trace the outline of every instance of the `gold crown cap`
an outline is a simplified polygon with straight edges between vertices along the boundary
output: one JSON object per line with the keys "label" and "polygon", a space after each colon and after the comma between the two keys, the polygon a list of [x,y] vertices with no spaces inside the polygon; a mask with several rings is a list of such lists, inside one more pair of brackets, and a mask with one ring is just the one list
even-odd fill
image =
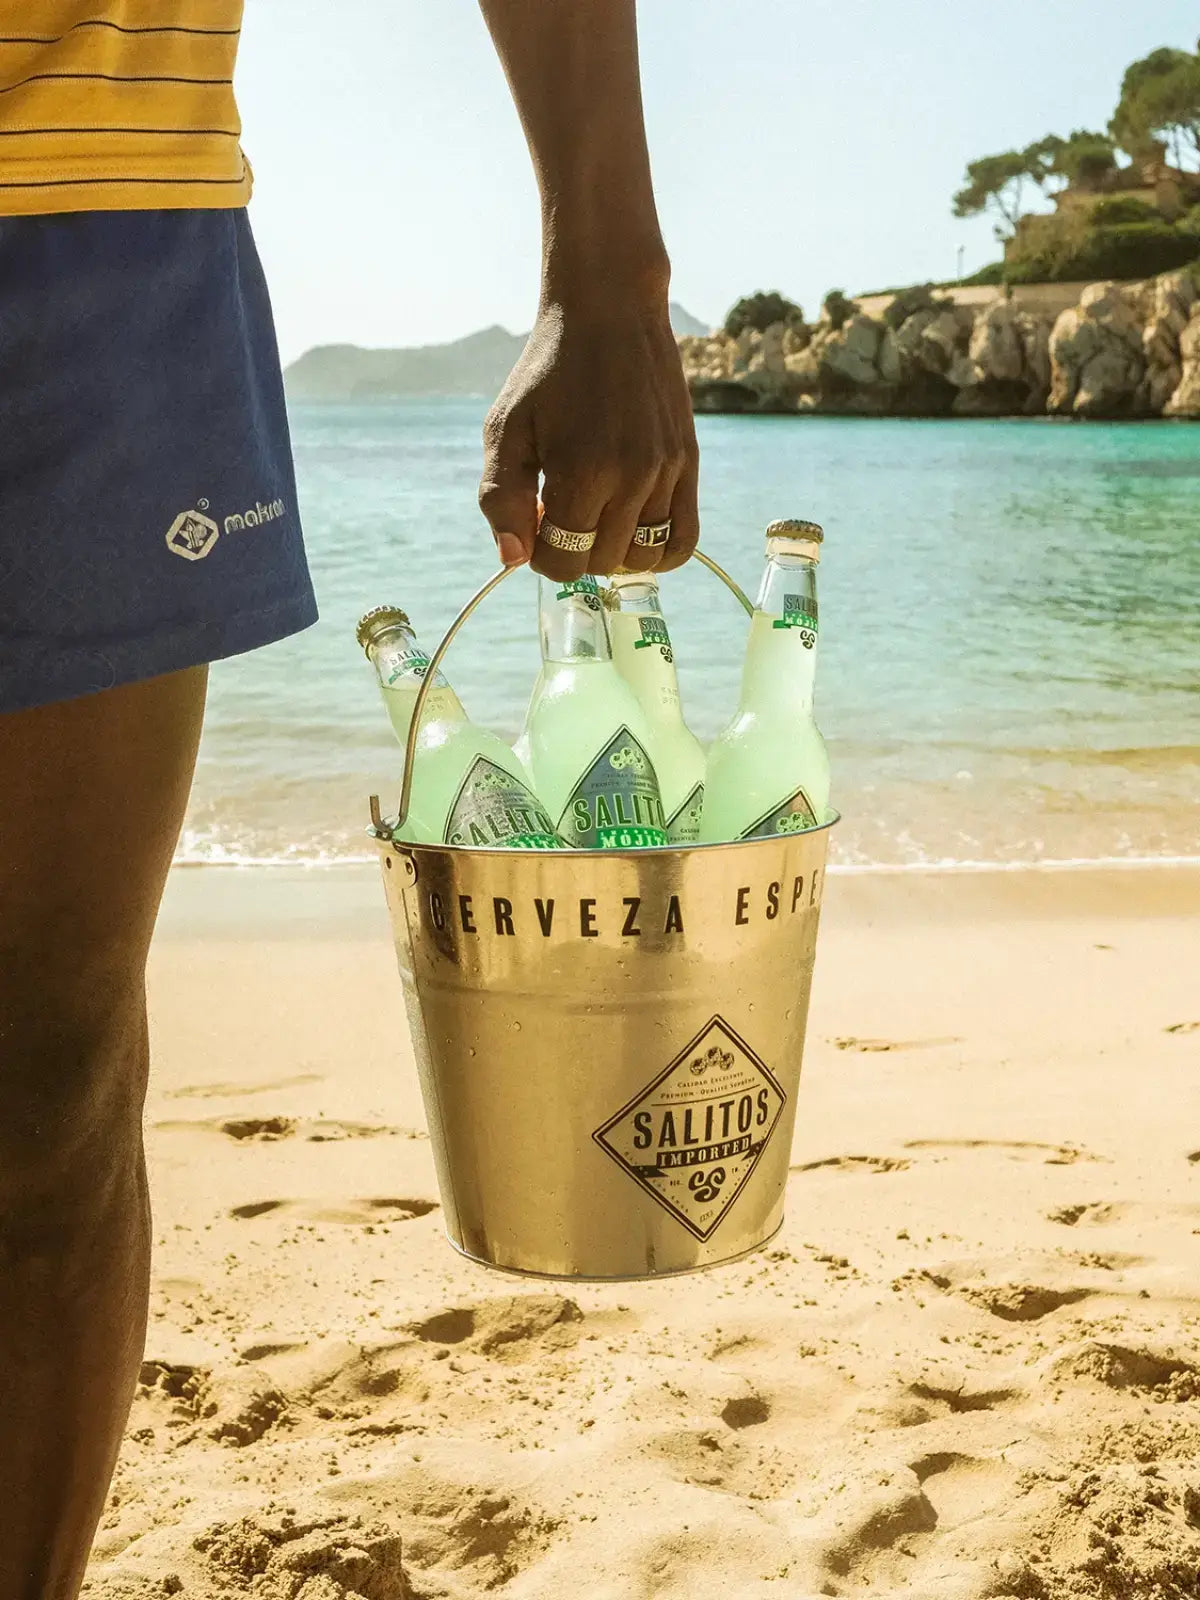
{"label": "gold crown cap", "polygon": [[802,519],[789,518],[774,521],[767,526],[766,539],[785,538],[815,543],[823,542],[823,528],[815,522]]}
{"label": "gold crown cap", "polygon": [[411,626],[410,618],[406,612],[397,606],[385,604],[376,607],[367,612],[359,621],[356,628],[356,641],[365,650],[373,636],[384,628],[393,625]]}

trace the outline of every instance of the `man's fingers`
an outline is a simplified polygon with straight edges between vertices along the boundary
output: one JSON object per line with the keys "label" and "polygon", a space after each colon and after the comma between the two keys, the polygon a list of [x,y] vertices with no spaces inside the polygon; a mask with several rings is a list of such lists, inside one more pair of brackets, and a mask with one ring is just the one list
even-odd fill
{"label": "man's fingers", "polygon": [[698,502],[699,452],[692,451],[675,486],[670,508],[671,536],[662,553],[659,571],[669,571],[684,564],[696,548],[699,541],[700,529]]}
{"label": "man's fingers", "polygon": [[532,557],[534,571],[561,582],[587,573],[601,517],[608,495],[598,478],[586,474],[568,481],[556,475],[548,475],[543,488],[543,515]]}
{"label": "man's fingers", "polygon": [[[639,521],[644,520],[643,507],[647,501],[660,498],[652,477],[619,496],[614,496],[605,507],[599,520],[597,539],[591,553],[590,568],[591,573],[608,575],[620,568],[641,565],[633,559],[633,540]],[[670,488],[661,494],[662,505],[670,504]]]}
{"label": "man's fingers", "polygon": [[680,467],[674,463],[660,473],[657,484],[639,503],[629,531],[630,539],[621,564],[630,570],[641,571],[652,571],[658,568],[666,548],[665,544],[655,545],[638,541],[638,530],[656,528],[668,521]]}
{"label": "man's fingers", "polygon": [[484,427],[484,467],[479,494],[479,505],[492,530],[503,565],[516,565],[531,558],[537,537],[539,469],[530,412],[521,405],[505,411],[498,406],[489,414]]}

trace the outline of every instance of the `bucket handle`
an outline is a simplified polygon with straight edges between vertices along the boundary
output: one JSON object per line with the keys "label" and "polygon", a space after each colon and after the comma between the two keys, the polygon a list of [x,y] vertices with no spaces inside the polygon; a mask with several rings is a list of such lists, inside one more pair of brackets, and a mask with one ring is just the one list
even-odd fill
{"label": "bucket handle", "polygon": [[[383,822],[377,796],[371,796],[370,805],[373,829],[377,836],[385,838],[402,828],[407,819],[411,796],[417,742],[426,701],[443,658],[463,625],[476,608],[519,567],[506,567],[493,574],[467,602],[451,624],[429,661],[414,705],[406,742],[404,769],[398,816],[394,828],[389,830]],[[692,556],[722,581],[735,597],[747,614],[753,615],[753,605],[736,581],[716,562],[698,548]]]}

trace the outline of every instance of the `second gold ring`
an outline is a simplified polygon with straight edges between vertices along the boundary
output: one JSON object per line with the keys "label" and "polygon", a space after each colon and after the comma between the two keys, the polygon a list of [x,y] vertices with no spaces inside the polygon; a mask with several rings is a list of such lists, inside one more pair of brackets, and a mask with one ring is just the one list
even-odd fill
{"label": "second gold ring", "polygon": [[633,540],[634,544],[646,548],[658,548],[666,544],[670,538],[672,525],[670,519],[661,523],[646,525],[638,525]]}

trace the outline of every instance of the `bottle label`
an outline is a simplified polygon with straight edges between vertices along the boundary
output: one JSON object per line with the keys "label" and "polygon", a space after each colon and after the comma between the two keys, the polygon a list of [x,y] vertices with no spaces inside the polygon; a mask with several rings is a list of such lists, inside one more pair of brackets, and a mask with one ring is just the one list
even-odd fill
{"label": "bottle label", "polygon": [[699,840],[704,794],[704,783],[697,784],[668,821],[666,827],[669,843],[673,845],[691,844]]}
{"label": "bottle label", "polygon": [[[424,679],[427,674],[431,659],[427,653],[418,648],[396,656],[388,662],[385,683],[389,687],[406,678]],[[439,669],[432,682],[435,688],[448,688],[447,681]]]}
{"label": "bottle label", "polygon": [[564,848],[564,843],[556,834],[551,818],[521,781],[481,755],[475,759],[450,809],[444,832],[444,842],[452,845],[544,849]]}
{"label": "bottle label", "polygon": [[665,845],[668,841],[657,776],[645,748],[623,725],[592,761],[576,784],[559,821],[559,834],[577,848],[631,849]]}
{"label": "bottle label", "polygon": [[643,615],[639,618],[641,637],[634,641],[633,648],[639,650],[660,646],[663,657],[667,662],[673,661],[673,651],[665,618],[653,615]]}
{"label": "bottle label", "polygon": [[556,592],[556,598],[560,600],[566,599],[573,595],[580,595],[588,609],[598,611],[602,609],[602,601],[596,577],[590,574],[585,574],[576,579],[563,581]]}
{"label": "bottle label", "polygon": [[782,804],[769,811],[740,835],[741,840],[764,838],[794,833],[816,826],[818,820],[813,807],[805,791],[801,787]]}
{"label": "bottle label", "polygon": [[774,629],[798,628],[802,630],[801,639],[806,648],[813,648],[819,626],[816,596],[799,594],[785,594],[783,616],[774,620],[772,624]]}

